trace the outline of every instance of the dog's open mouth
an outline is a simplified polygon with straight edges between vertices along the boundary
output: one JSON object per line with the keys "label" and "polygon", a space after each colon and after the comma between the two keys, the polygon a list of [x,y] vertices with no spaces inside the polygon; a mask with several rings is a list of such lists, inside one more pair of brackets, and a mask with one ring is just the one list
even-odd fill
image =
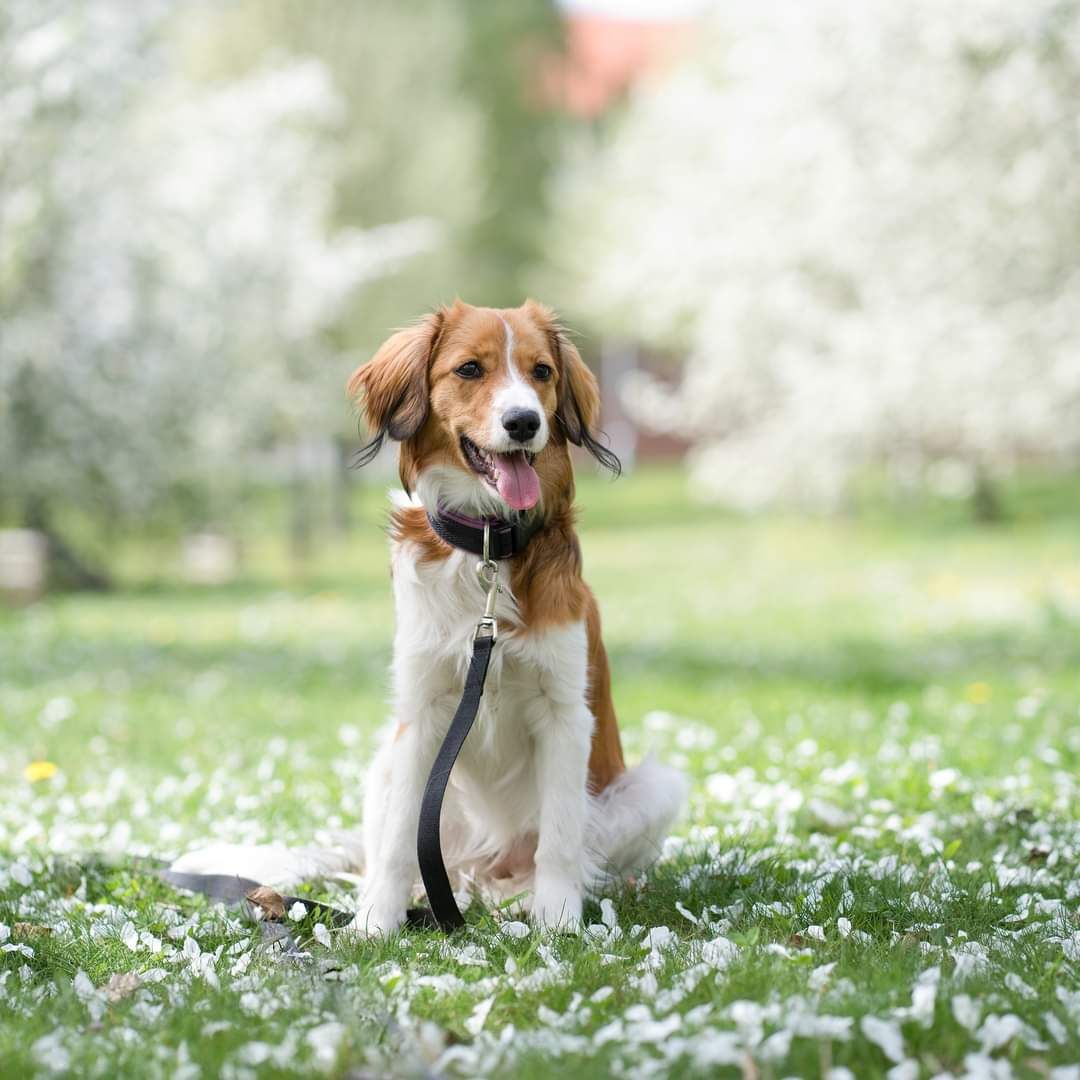
{"label": "dog's open mouth", "polygon": [[498,453],[485,450],[462,434],[460,441],[463,454],[470,468],[496,490],[504,501],[515,510],[527,510],[536,505],[540,496],[540,484],[538,475],[533,467],[535,455],[523,450],[506,453]]}

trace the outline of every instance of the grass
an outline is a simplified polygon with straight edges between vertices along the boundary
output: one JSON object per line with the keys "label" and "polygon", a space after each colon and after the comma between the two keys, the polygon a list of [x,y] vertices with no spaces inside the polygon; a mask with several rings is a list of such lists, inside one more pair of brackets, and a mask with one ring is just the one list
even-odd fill
{"label": "grass", "polygon": [[[631,758],[652,750],[693,777],[691,807],[661,864],[587,910],[590,931],[578,937],[523,936],[507,913],[470,910],[468,930],[452,939],[415,931],[386,942],[316,941],[310,917],[295,928],[305,959],[273,952],[243,915],[170,890],[153,876],[155,862],[208,839],[309,841],[319,829],[354,826],[360,815],[364,764],[384,715],[391,618],[379,492],[357,492],[355,536],[300,569],[290,566],[265,519],[251,526],[244,579],[225,589],[181,587],[159,547],[124,551],[124,588],[110,594],[59,596],[0,621],[0,1075],[60,1072],[106,1076],[469,1075],[614,1075],[853,1076],[1046,1075],[1080,1060],[1080,799],[1080,513],[1076,487],[1039,481],[1009,492],[1010,522],[980,529],[952,504],[874,505],[844,519],[738,518],[690,503],[678,475],[656,469],[610,484],[584,479],[582,537],[589,579],[601,598],[619,712]],[[311,894],[350,905],[342,882],[313,882]],[[30,783],[23,771],[34,760],[56,764],[56,774]],[[121,972],[140,973],[138,988],[112,983]]]}

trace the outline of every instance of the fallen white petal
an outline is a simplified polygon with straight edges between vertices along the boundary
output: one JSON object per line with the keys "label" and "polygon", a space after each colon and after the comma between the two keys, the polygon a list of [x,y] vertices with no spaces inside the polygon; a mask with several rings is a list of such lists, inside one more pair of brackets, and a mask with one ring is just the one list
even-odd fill
{"label": "fallen white petal", "polygon": [[887,1058],[897,1064],[905,1059],[903,1038],[898,1023],[871,1016],[864,1016],[860,1022],[860,1028],[865,1037],[880,1048]]}

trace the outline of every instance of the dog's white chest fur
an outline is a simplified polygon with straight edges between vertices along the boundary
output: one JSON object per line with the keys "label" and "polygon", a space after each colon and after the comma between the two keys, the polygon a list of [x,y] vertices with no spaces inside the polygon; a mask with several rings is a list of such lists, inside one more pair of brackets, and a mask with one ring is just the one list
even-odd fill
{"label": "dog's white chest fur", "polygon": [[[569,724],[575,752],[592,736],[593,719],[584,706],[587,675],[587,636],[581,622],[538,632],[523,632],[516,603],[509,590],[507,565],[499,566],[500,591],[496,607],[500,635],[492,658],[477,721],[465,745],[452,779],[467,812],[485,818],[490,850],[538,828],[539,801],[535,765],[535,738],[547,725]],[[476,626],[484,606],[484,593],[476,574],[477,557],[457,550],[443,560],[423,563],[414,544],[398,543],[392,553],[396,617],[394,689],[399,722],[414,723],[440,739],[461,693]]]}

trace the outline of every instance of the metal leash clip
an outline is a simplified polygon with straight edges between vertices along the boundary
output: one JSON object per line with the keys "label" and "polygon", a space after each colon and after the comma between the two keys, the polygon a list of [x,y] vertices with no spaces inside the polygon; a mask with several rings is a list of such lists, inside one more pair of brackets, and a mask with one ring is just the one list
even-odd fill
{"label": "metal leash clip", "polygon": [[495,608],[497,595],[501,590],[498,580],[498,564],[490,558],[490,524],[485,521],[483,539],[483,557],[476,568],[479,581],[486,594],[484,612],[477,626],[473,640],[489,636],[493,643],[497,638],[497,624],[495,616]]}

